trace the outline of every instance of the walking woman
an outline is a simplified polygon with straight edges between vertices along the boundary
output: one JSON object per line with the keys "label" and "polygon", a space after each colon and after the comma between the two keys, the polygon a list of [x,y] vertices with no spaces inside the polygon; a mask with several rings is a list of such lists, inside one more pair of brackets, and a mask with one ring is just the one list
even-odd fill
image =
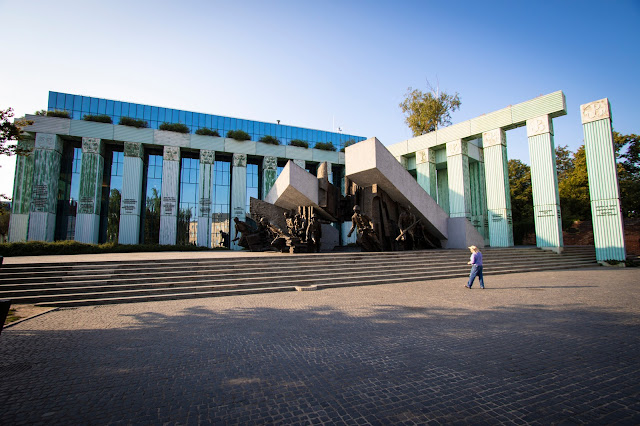
{"label": "walking woman", "polygon": [[464,287],[471,289],[472,286],[477,275],[478,279],[479,277],[480,288],[484,289],[483,271],[482,254],[476,246],[472,245],[473,246],[468,247],[471,253],[470,260],[467,265],[472,265],[471,269],[468,284]]}

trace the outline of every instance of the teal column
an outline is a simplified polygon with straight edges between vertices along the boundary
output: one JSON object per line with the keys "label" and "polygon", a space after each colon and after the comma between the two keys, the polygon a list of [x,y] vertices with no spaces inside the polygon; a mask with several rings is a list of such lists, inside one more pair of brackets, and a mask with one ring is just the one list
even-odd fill
{"label": "teal column", "polygon": [[101,139],[84,137],[82,139],[82,156],[79,197],[79,203],[76,220],[75,236],[75,240],[79,242],[86,243],[97,244],[99,236],[100,215],[104,162],[104,158],[102,154],[102,144]]}
{"label": "teal column", "polygon": [[449,216],[452,218],[461,217],[465,217],[471,220],[470,201],[470,187],[469,170],[468,147],[467,142],[459,140],[446,143],[447,161],[447,167],[449,190]]}
{"label": "teal column", "polygon": [[38,133],[35,140],[34,159],[34,171],[28,230],[28,241],[53,241],[55,233],[56,214],[58,191],[58,184],[60,173],[63,144],[61,139],[55,134]]}
{"label": "teal column", "polygon": [[161,199],[161,206],[160,227],[159,244],[166,245],[175,245],[177,241],[177,223],[179,198],[180,162],[180,148],[176,146],[165,146],[163,156],[163,169]]}
{"label": "teal column", "polygon": [[537,118],[526,120],[531,167],[532,190],[533,194],[535,227],[537,247],[558,252],[562,252],[563,242],[558,184],[557,180],[556,161],[552,122],[548,114]]}
{"label": "teal column", "polygon": [[[235,239],[235,234],[236,230],[233,218],[237,217],[240,221],[246,221],[246,192],[247,154],[233,154],[231,177],[231,216],[230,227],[231,239]],[[240,250],[243,248],[238,245],[236,240],[231,243],[231,250]],[[240,237],[241,233],[238,233],[238,237]]]}
{"label": "teal column", "polygon": [[27,156],[21,155],[16,157],[16,162],[13,193],[8,234],[8,242],[22,242],[27,241],[30,209],[34,171],[34,157],[33,152],[35,144],[35,140],[23,140],[18,142],[18,146],[22,149],[30,152]]}
{"label": "teal column", "polygon": [[437,202],[440,207],[449,215],[450,214],[449,201],[448,169],[442,169],[437,171]]}
{"label": "teal column", "polygon": [[607,98],[580,106],[583,127],[592,216],[597,262],[611,260],[622,261],[626,260],[626,253],[624,241],[623,220],[621,209],[617,171],[611,121],[611,115],[609,102]]}
{"label": "teal column", "polygon": [[416,152],[416,176],[417,182],[432,198],[437,199],[437,187],[435,151],[432,149],[427,148]]}
{"label": "teal column", "polygon": [[214,181],[214,173],[215,151],[209,150],[200,150],[200,179],[198,185],[199,198],[198,196],[199,209],[197,223],[197,246],[211,247],[212,239],[211,230],[212,232],[212,197]]}
{"label": "teal column", "polygon": [[124,142],[123,180],[122,187],[119,228],[118,240],[119,244],[138,244],[140,232],[140,217],[142,200],[143,168],[143,155],[144,151],[142,143]]}
{"label": "teal column", "polygon": [[489,245],[493,247],[510,247],[514,245],[513,236],[512,211],[511,205],[508,166],[506,134],[503,129],[496,129],[491,131],[483,133],[483,153],[486,184],[488,219]]}
{"label": "teal column", "polygon": [[263,173],[262,180],[263,184],[262,193],[263,200],[269,192],[273,186],[277,178],[277,157],[269,156],[265,156],[263,159],[262,169]]}
{"label": "teal column", "polygon": [[[486,194],[484,175],[484,163],[481,157],[479,161],[469,162],[470,190],[471,200],[470,204],[471,210],[471,222],[476,229],[483,237],[485,244],[488,244],[488,233],[486,219],[487,215]],[[480,155],[482,156],[482,151],[480,151]]]}

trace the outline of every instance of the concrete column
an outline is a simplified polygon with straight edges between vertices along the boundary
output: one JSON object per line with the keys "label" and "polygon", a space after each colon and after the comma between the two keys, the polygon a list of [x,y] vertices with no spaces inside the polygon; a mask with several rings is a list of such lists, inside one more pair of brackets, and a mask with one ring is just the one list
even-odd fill
{"label": "concrete column", "polygon": [[263,176],[262,183],[263,181],[262,195],[263,200],[269,192],[273,186],[277,178],[277,157],[267,156],[263,158],[262,170]]}
{"label": "concrete column", "polygon": [[606,98],[586,104],[580,106],[583,127],[592,216],[597,262],[603,262],[609,260],[625,261],[626,253],[624,241],[623,222],[621,210],[615,153],[611,123],[610,102]]}
{"label": "concrete column", "polygon": [[215,151],[209,150],[200,150],[200,180],[198,184],[199,200],[199,211],[197,223],[197,246],[211,247],[211,237],[212,218],[211,214],[212,206],[212,197],[214,181],[214,173]]}
{"label": "concrete column", "polygon": [[80,182],[79,203],[76,220],[75,236],[75,240],[79,242],[86,243],[97,244],[99,236],[100,215],[104,162],[101,139],[84,137],[82,139],[82,158]]}
{"label": "concrete column", "polygon": [[53,241],[55,233],[58,187],[63,146],[62,140],[55,134],[38,133],[35,140],[33,181],[28,228],[28,241]]}
{"label": "concrete column", "polygon": [[484,177],[484,163],[482,155],[482,151],[479,151],[480,157],[479,161],[469,163],[470,184],[471,204],[471,222],[477,231],[482,235],[485,244],[489,244],[488,233],[487,214],[486,193],[486,189]]}
{"label": "concrete column", "polygon": [[[230,229],[231,239],[235,239],[235,223],[232,218],[236,217],[243,222],[246,218],[246,192],[247,154],[234,154],[232,162],[231,181],[231,214]],[[243,247],[238,246],[236,241],[231,243],[231,250],[241,250]]]}
{"label": "concrete column", "polygon": [[563,242],[559,194],[557,178],[556,161],[552,121],[548,114],[526,121],[530,156],[536,239],[538,247],[558,252],[562,252]]}
{"label": "concrete column", "polygon": [[142,193],[143,179],[143,155],[144,151],[142,143],[124,142],[124,155],[122,187],[119,228],[118,240],[119,244],[138,244],[140,232],[140,219],[143,195]]}
{"label": "concrete column", "polygon": [[11,213],[8,234],[8,242],[22,242],[27,241],[30,210],[34,169],[34,157],[33,152],[35,144],[35,140],[24,140],[18,142],[18,146],[22,149],[30,151],[28,156],[16,156],[16,162],[14,182],[13,195],[11,206]]}
{"label": "concrete column", "polygon": [[506,132],[501,128],[483,133],[483,153],[486,184],[486,194],[488,215],[489,245],[493,247],[509,247],[514,245],[513,236],[512,211],[511,205],[508,166]]}
{"label": "concrete column", "polygon": [[447,164],[449,191],[449,216],[452,218],[461,217],[465,217],[471,220],[470,197],[470,187],[469,170],[468,147],[467,142],[459,140],[446,143],[447,157]]}
{"label": "concrete column", "polygon": [[448,169],[442,169],[437,171],[437,201],[439,206],[448,214],[450,213],[449,202],[449,196],[448,173]]}
{"label": "concrete column", "polygon": [[179,198],[180,166],[180,148],[176,146],[165,146],[163,154],[163,171],[161,197],[161,206],[160,227],[159,244],[166,245],[175,245],[177,241],[177,222]]}
{"label": "concrete column", "polygon": [[428,148],[416,152],[416,176],[418,184],[433,198],[437,200],[437,187],[435,151],[432,149]]}

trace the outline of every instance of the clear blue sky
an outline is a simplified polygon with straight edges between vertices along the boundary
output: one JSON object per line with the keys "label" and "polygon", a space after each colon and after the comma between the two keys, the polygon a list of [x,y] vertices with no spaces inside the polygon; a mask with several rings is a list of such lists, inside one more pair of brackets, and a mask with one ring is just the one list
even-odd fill
{"label": "clear blue sky", "polygon": [[[569,115],[554,120],[556,145],[568,145],[573,152],[584,142],[578,105],[607,97],[612,105],[614,129],[622,133],[640,133],[640,82],[640,34],[637,27],[640,17],[640,1],[448,1],[228,1],[121,1],[96,2],[83,0],[29,1],[0,0],[0,18],[5,44],[0,71],[0,108],[13,107],[19,116],[46,108],[49,90],[218,114],[327,130],[340,126],[347,133],[380,139],[386,146],[411,137],[398,105],[409,86],[426,90],[426,79],[446,91],[460,93],[463,107],[452,115],[456,123],[558,90],[564,90]],[[509,157],[529,162],[525,131],[521,128],[507,133]],[[12,194],[13,159],[1,157],[0,193]]]}

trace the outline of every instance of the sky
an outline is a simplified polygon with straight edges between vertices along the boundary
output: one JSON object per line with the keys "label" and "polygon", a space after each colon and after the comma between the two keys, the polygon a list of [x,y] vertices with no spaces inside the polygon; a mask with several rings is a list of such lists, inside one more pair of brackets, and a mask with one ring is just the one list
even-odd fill
{"label": "sky", "polygon": [[[605,98],[610,99],[614,129],[624,134],[640,133],[640,82],[639,0],[583,1],[396,1],[283,1],[111,0],[106,3],[88,0],[20,1],[0,0],[0,23],[5,41],[0,67],[0,109],[13,108],[17,117],[46,108],[49,90],[269,122],[330,131],[341,127],[345,133],[377,138],[387,146],[412,137],[399,106],[409,87],[427,90],[427,82],[450,94],[459,93],[462,107],[451,115],[454,124],[562,89],[566,97],[568,115],[554,119],[555,143],[575,151],[583,144],[579,105]],[[526,129],[520,128],[507,132],[508,156],[529,163]],[[12,195],[15,157],[0,156],[0,194]]]}

